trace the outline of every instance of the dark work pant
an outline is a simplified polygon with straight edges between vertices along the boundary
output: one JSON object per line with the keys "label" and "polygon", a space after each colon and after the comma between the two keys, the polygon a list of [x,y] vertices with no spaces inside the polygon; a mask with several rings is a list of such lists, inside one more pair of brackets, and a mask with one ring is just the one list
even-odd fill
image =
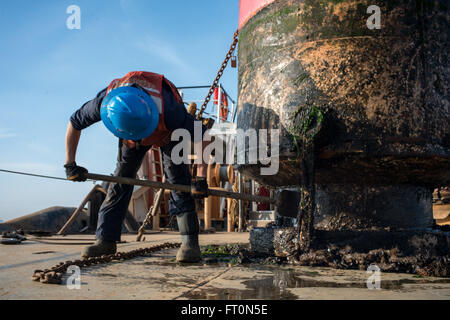
{"label": "dark work pant", "polygon": [[[96,234],[96,238],[108,241],[120,241],[121,230],[123,221],[125,217],[134,188],[133,186],[113,183],[110,183],[106,198],[101,207],[98,214],[98,221]],[[146,153],[150,148],[141,146],[134,148],[129,148],[122,144],[114,176],[118,176],[135,178],[138,170]],[[161,148],[163,160],[164,172],[168,183],[190,185],[191,179],[188,165],[184,164],[176,165],[172,163],[170,155],[173,148],[178,142],[172,142],[166,146]],[[171,191],[170,202],[170,215],[176,215],[195,210],[195,203],[190,193],[179,192]]]}

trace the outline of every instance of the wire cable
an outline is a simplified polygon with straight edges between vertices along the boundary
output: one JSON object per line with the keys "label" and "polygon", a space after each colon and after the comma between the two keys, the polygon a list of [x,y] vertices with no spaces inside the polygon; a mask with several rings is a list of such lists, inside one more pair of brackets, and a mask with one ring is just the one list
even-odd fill
{"label": "wire cable", "polygon": [[64,178],[57,177],[51,176],[41,175],[29,173],[23,172],[0,169],[0,172],[15,174],[29,176],[44,178],[49,179],[60,180],[65,181],[69,181],[68,179]]}

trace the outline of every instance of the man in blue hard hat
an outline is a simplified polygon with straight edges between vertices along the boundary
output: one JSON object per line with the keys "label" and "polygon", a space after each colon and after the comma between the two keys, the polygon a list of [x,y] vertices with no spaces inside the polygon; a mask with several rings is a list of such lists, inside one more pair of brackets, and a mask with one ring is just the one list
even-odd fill
{"label": "man in blue hard hat", "polygon": [[[161,147],[164,171],[168,183],[191,185],[191,193],[171,191],[170,214],[176,215],[182,241],[182,245],[177,254],[177,262],[198,262],[201,258],[198,240],[199,226],[193,198],[207,197],[206,165],[202,164],[198,167],[196,180],[192,181],[187,163],[174,164],[171,159],[171,150],[178,143],[170,140],[172,131],[181,128],[187,129],[194,137],[194,117],[186,111],[182,99],[174,85],[163,76],[155,73],[138,71],[129,73],[122,78],[113,80],[106,89],[99,92],[95,98],[87,102],[70,117],[66,137],[66,162],[65,166],[67,178],[74,181],[85,181],[86,169],[75,164],[76,152],[82,130],[97,122],[102,121],[108,130],[119,138],[119,155],[114,175],[125,177],[135,178],[146,152],[153,146]],[[106,198],[99,211],[95,244],[85,248],[82,253],[82,258],[99,256],[116,252],[116,242],[120,241],[122,223],[125,217],[133,191],[134,186],[110,183]]]}

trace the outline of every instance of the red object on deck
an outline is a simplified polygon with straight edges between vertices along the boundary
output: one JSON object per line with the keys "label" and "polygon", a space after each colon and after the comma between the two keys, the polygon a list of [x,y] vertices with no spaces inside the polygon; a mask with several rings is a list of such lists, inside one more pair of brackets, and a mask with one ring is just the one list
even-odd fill
{"label": "red object on deck", "polygon": [[249,19],[263,8],[273,2],[275,1],[273,0],[240,0],[239,7],[239,30],[242,28]]}
{"label": "red object on deck", "polygon": [[[258,191],[257,194],[260,196],[270,197],[270,191],[266,188],[262,186],[261,186]],[[258,211],[266,211],[270,210],[270,204],[266,203],[261,203],[257,205]]]}
{"label": "red object on deck", "polygon": [[213,102],[214,104],[218,104],[218,88],[217,86],[214,90],[214,97]]}

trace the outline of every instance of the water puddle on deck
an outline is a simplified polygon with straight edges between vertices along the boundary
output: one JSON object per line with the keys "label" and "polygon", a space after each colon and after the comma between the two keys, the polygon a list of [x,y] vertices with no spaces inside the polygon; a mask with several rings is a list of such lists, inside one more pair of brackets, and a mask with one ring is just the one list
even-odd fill
{"label": "water puddle on deck", "polygon": [[[293,288],[350,288],[367,289],[365,274],[353,276],[350,270],[339,270],[328,268],[319,268],[315,270],[310,268],[288,268],[276,265],[246,264],[236,264],[236,256],[231,255],[226,257],[203,257],[202,261],[198,263],[187,264],[177,263],[174,257],[156,257],[150,261],[136,261],[132,263],[138,265],[177,268],[193,268],[197,269],[208,268],[223,268],[232,267],[243,271],[241,279],[239,272],[235,272],[232,278],[225,277],[221,280],[222,284],[228,281],[237,281],[242,286],[246,289],[226,288],[215,288],[212,283],[188,293],[183,297],[189,299],[223,300],[250,299],[262,299],[287,300],[300,298],[289,290]],[[413,277],[402,279],[381,281],[381,290],[404,291],[409,289],[404,284],[450,284],[450,279],[433,279]],[[178,287],[197,283],[199,279],[187,277],[172,283],[163,277],[152,278],[146,277],[132,277],[140,281],[145,280],[167,286]],[[96,276],[115,277],[115,274],[100,273]],[[257,279],[248,279],[249,274]],[[331,280],[336,278],[338,281]]]}
{"label": "water puddle on deck", "polygon": [[[269,271],[273,275],[263,277],[260,279],[242,280],[241,284],[245,285],[246,289],[220,288],[206,288],[194,291],[186,295],[185,298],[192,299],[226,300],[243,299],[273,299],[277,300],[282,299],[286,300],[293,299],[298,299],[299,297],[288,290],[291,288],[358,288],[367,289],[367,285],[365,279],[360,281],[336,282],[311,279],[313,277],[319,277],[319,273],[308,271],[307,272],[269,268],[262,268],[258,266],[247,266],[251,269]],[[450,284],[450,279],[429,280],[425,279],[405,279],[381,281],[381,289],[390,290],[402,290],[404,284],[431,284],[446,283]],[[343,276],[338,277],[343,278]]]}

